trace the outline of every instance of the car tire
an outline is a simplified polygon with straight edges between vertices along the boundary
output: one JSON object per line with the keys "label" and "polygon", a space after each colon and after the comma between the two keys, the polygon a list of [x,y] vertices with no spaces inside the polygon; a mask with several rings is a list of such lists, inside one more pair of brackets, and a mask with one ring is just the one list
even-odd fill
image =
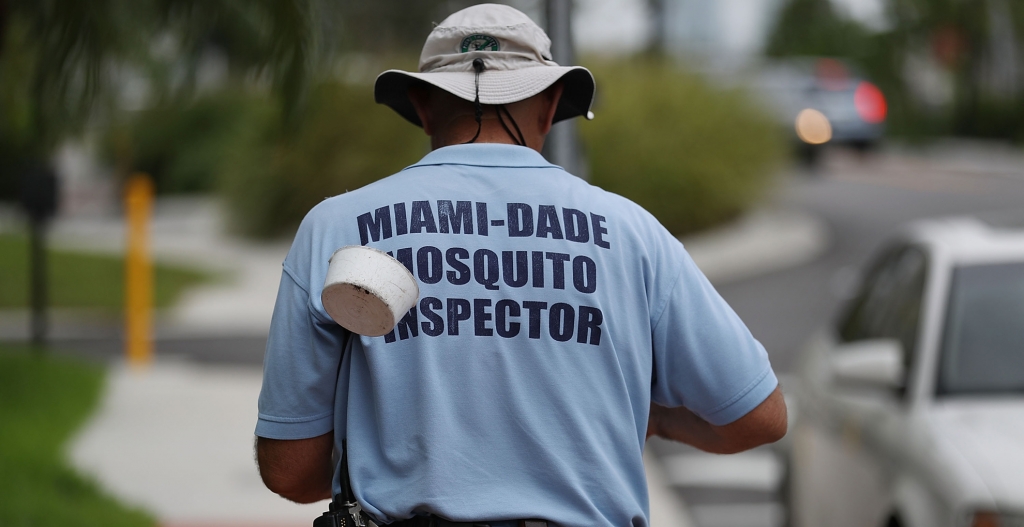
{"label": "car tire", "polygon": [[779,503],[783,504],[783,516],[781,524],[784,527],[796,527],[795,515],[793,510],[794,506],[793,499],[794,494],[793,491],[793,462],[791,453],[785,454],[785,462],[782,464],[783,470],[778,487],[776,498]]}
{"label": "car tire", "polygon": [[823,148],[821,145],[812,145],[804,143],[798,143],[796,147],[796,155],[799,162],[802,167],[812,173],[816,172],[820,164],[820,160]]}

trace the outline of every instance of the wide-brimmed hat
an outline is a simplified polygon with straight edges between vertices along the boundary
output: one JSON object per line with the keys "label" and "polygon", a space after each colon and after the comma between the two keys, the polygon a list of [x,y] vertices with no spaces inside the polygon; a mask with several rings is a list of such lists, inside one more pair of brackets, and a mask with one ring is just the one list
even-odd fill
{"label": "wide-brimmed hat", "polygon": [[558,121],[578,116],[588,116],[595,92],[595,82],[588,69],[578,66],[561,66],[551,60],[550,39],[527,15],[509,6],[494,4],[481,4],[455,12],[434,28],[427,38],[420,57],[418,73],[390,70],[380,73],[375,82],[375,100],[390,107],[413,124],[423,126],[408,96],[408,87],[419,82],[427,83],[468,101],[475,101],[477,76],[473,66],[474,59],[482,58],[485,70],[479,74],[479,102],[486,105],[508,104],[526,99],[543,91],[561,79],[564,89],[553,120]]}

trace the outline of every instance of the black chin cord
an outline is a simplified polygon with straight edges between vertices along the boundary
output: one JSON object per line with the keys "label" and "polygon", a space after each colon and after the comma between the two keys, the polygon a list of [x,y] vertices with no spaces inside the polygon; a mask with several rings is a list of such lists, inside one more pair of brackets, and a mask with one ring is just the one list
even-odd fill
{"label": "black chin cord", "polygon": [[480,58],[475,58],[472,63],[473,68],[475,72],[475,98],[474,102],[475,108],[475,119],[478,126],[476,133],[473,138],[465,143],[464,144],[474,143],[480,135],[482,127],[482,120],[483,112],[479,97],[479,81],[481,73],[484,71],[485,67],[483,60]]}
{"label": "black chin cord", "polygon": [[[524,136],[510,112],[505,105],[496,105],[495,110],[500,123],[504,129],[517,145],[522,146],[526,146],[526,141]],[[473,68],[475,72],[475,97],[474,101],[475,113],[475,120],[478,126],[476,133],[473,138],[463,144],[473,143],[478,139],[482,129],[482,123],[483,111],[479,96],[479,90],[480,76],[485,69],[485,65],[483,59],[479,58],[475,58],[472,63]],[[506,115],[514,128],[516,133],[514,134],[505,121],[503,117],[502,112]]]}
{"label": "black chin cord", "polygon": [[[496,111],[499,121],[504,129],[517,145],[522,146],[526,146],[526,141],[520,129],[510,112],[505,105],[496,105]],[[507,115],[515,130],[517,135],[514,135],[506,124],[502,115],[502,111]]]}

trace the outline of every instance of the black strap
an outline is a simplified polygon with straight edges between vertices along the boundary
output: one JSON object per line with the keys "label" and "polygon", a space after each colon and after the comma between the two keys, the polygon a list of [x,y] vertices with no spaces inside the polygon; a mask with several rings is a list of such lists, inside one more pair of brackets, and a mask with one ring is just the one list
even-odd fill
{"label": "black strap", "polygon": [[340,475],[341,493],[333,497],[332,508],[343,503],[350,503],[355,501],[354,493],[351,487],[351,483],[347,461],[347,447],[346,440],[342,440],[341,456],[340,463]]}
{"label": "black strap", "polygon": [[475,98],[474,102],[475,108],[475,120],[478,125],[478,128],[474,137],[467,142],[467,144],[476,142],[481,132],[482,126],[482,118],[483,112],[479,97],[479,84],[480,76],[485,69],[485,65],[483,59],[479,58],[475,58],[472,63],[473,68],[475,72]]}
{"label": "black strap", "polygon": [[[478,127],[475,135],[466,144],[474,143],[478,139],[482,129],[482,122],[483,110],[479,96],[479,90],[480,76],[484,71],[486,67],[482,58],[475,58],[472,63],[475,74],[474,116]],[[518,146],[527,146],[524,136],[510,112],[504,105],[497,105],[495,109],[500,123],[506,132]],[[515,135],[505,122],[502,112],[507,115],[516,132]]]}
{"label": "black strap", "polygon": [[[505,105],[496,105],[496,113],[500,123],[506,132],[518,146],[527,146],[523,134],[509,111]],[[502,111],[506,114],[511,122],[518,136],[514,135],[505,122],[502,116]]]}

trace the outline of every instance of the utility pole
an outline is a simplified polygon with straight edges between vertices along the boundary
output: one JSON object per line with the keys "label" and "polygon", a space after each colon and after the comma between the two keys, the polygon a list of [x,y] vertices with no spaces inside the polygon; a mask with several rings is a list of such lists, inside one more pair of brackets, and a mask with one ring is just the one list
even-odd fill
{"label": "utility pole", "polygon": [[30,325],[31,345],[37,353],[42,353],[47,338],[48,328],[48,265],[46,257],[46,232],[48,223],[57,210],[58,199],[58,184],[56,175],[50,167],[44,164],[36,164],[28,167],[21,173],[21,203],[29,219],[30,237],[30,248],[29,253],[31,318]]}
{"label": "utility pole", "polygon": [[664,55],[667,49],[666,42],[666,23],[665,19],[666,11],[666,0],[648,0],[649,19],[651,24],[651,38],[648,44],[648,53],[654,56],[659,56]]}
{"label": "utility pole", "polygon": [[[580,152],[578,134],[576,127],[577,119],[568,119],[555,124],[548,136],[543,151],[544,156],[553,163],[561,166],[569,172],[584,179],[589,179],[588,171]],[[546,0],[545,11],[546,30],[552,42],[552,59],[562,66],[575,65],[575,56],[571,26],[572,0]]]}

